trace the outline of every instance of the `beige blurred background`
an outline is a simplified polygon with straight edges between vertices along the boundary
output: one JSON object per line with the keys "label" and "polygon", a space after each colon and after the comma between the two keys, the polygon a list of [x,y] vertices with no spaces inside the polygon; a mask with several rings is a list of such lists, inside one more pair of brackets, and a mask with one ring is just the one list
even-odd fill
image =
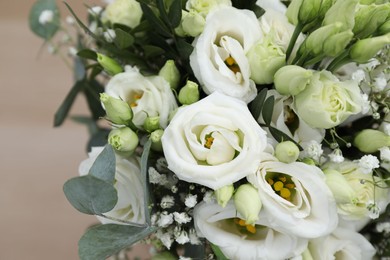
{"label": "beige blurred background", "polygon": [[[0,0],[0,142],[1,146],[0,161],[0,260],[43,259],[56,259],[60,260],[79,259],[77,255],[77,242],[89,225],[97,223],[96,218],[78,212],[68,203],[62,191],[63,183],[78,174],[78,164],[86,157],[85,146],[88,139],[87,128],[67,120],[61,128],[53,128],[53,115],[72,85],[72,74],[59,57],[48,54],[45,48],[37,57],[43,41],[32,34],[28,26],[28,12],[35,0],[11,1]],[[93,3],[103,3],[99,0],[66,0],[83,17],[86,13],[83,3],[93,6]],[[81,95],[69,114],[76,115],[89,115],[83,98]],[[63,18],[68,14],[61,0],[57,1],[62,10]]]}

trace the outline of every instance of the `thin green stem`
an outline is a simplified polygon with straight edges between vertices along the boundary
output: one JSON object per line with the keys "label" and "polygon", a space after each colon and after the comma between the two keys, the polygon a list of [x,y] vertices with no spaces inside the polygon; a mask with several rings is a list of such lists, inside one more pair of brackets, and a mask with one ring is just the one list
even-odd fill
{"label": "thin green stem", "polygon": [[303,28],[303,24],[299,23],[298,23],[296,27],[290,40],[289,45],[286,52],[286,62],[287,62],[290,56],[295,45],[297,39]]}

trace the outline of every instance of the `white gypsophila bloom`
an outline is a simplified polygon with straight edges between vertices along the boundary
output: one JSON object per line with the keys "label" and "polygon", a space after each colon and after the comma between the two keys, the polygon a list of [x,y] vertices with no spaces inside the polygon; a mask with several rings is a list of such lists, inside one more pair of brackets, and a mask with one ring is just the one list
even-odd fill
{"label": "white gypsophila bloom", "polygon": [[381,160],[386,162],[390,162],[390,148],[386,146],[384,147],[379,148],[380,154],[380,158]]}
{"label": "white gypsophila bloom", "polygon": [[168,232],[165,232],[160,229],[156,232],[156,236],[168,250],[171,246],[173,242],[172,234]]}
{"label": "white gypsophila bloom", "polygon": [[328,155],[330,160],[335,163],[342,163],[344,160],[344,158],[340,149],[335,149],[332,153]]}
{"label": "white gypsophila bloom", "polygon": [[104,37],[106,41],[111,43],[112,42],[113,42],[116,37],[116,35],[115,31],[111,29],[107,29],[103,34]]}
{"label": "white gypsophila bloom", "polygon": [[168,164],[165,158],[166,157],[162,157],[158,159],[156,163],[156,167],[158,171],[164,171],[164,170],[166,171],[168,167]]}
{"label": "white gypsophila bloom", "polygon": [[96,6],[92,7],[89,9],[88,10],[89,13],[93,15],[98,15],[102,12],[103,8],[99,6]]}
{"label": "white gypsophila bloom", "polygon": [[53,54],[57,51],[56,50],[55,46],[54,46],[51,44],[49,44],[47,48],[48,53]]}
{"label": "white gypsophila bloom", "polygon": [[185,244],[189,242],[190,240],[186,231],[182,230],[177,237],[176,235],[175,237],[175,241],[180,244]]}
{"label": "white gypsophila bloom", "polygon": [[174,197],[172,196],[166,195],[168,196],[164,196],[161,200],[160,204],[161,208],[165,209],[170,208],[173,206],[174,206]]}
{"label": "white gypsophila bloom", "polygon": [[207,202],[211,202],[215,199],[214,194],[214,192],[210,191],[208,191],[204,194],[203,201]]}
{"label": "white gypsophila bloom", "polygon": [[38,19],[40,24],[43,25],[45,25],[52,22],[54,17],[54,12],[51,10],[43,10],[40,15]]}
{"label": "white gypsophila bloom", "polygon": [[165,211],[161,213],[157,222],[157,225],[160,227],[166,227],[173,223],[173,216],[172,214]]}
{"label": "white gypsophila bloom", "polygon": [[381,64],[379,60],[374,58],[372,58],[368,63],[362,64],[360,66],[369,70],[372,70],[377,66]]}
{"label": "white gypsophila bloom", "polygon": [[157,225],[158,215],[155,213],[151,215],[151,223],[153,226]]}
{"label": "white gypsophila bloom", "polygon": [[76,48],[74,47],[69,47],[68,52],[70,56],[75,57],[77,56],[77,52],[78,52]]}
{"label": "white gypsophila bloom", "polygon": [[75,23],[75,19],[71,16],[68,15],[65,19],[66,23],[70,25],[73,25]]}
{"label": "white gypsophila bloom", "polygon": [[361,69],[360,69],[356,70],[356,71],[352,73],[351,78],[357,82],[359,83],[364,80],[366,76],[365,77],[365,72]]}
{"label": "white gypsophila bloom", "polygon": [[192,218],[190,216],[189,217],[187,213],[183,212],[181,213],[175,212],[173,213],[175,221],[179,224],[184,224],[190,222]]}
{"label": "white gypsophila bloom", "polygon": [[190,208],[193,208],[197,203],[197,195],[194,195],[190,194],[186,196],[185,201],[185,205]]}
{"label": "white gypsophila bloom", "polygon": [[321,144],[314,140],[311,140],[306,147],[302,153],[302,157],[308,157],[318,162],[323,153],[322,146]]}
{"label": "white gypsophila bloom", "polygon": [[370,155],[364,155],[359,161],[358,159],[358,164],[360,168],[363,173],[368,173],[372,172],[373,169],[379,168],[379,161],[377,157],[369,154]]}
{"label": "white gypsophila bloom", "polygon": [[366,203],[366,206],[368,210],[368,216],[372,219],[376,219],[378,218],[381,211],[380,206],[379,208],[378,204],[374,201],[371,200]]}
{"label": "white gypsophila bloom", "polygon": [[386,233],[390,233],[390,222],[379,222],[381,223],[377,223],[376,226],[376,230],[381,233],[383,232]]}
{"label": "white gypsophila bloom", "polygon": [[369,97],[366,93],[362,94],[362,109],[361,113],[364,114],[368,113],[371,107],[370,104]]}
{"label": "white gypsophila bloom", "polygon": [[376,90],[378,91],[382,91],[386,88],[387,84],[387,81],[385,76],[384,73],[381,73],[379,76],[374,79],[374,85]]}
{"label": "white gypsophila bloom", "polygon": [[190,243],[193,245],[197,245],[201,244],[201,242],[197,234],[195,229],[193,228],[192,227],[189,231],[189,235]]}
{"label": "white gypsophila bloom", "polygon": [[189,257],[179,256],[179,260],[191,260],[193,259]]}
{"label": "white gypsophila bloom", "polygon": [[151,167],[150,166],[148,171],[149,177],[149,182],[153,184],[157,184],[159,183],[161,178],[161,174],[159,174],[159,173],[155,168]]}

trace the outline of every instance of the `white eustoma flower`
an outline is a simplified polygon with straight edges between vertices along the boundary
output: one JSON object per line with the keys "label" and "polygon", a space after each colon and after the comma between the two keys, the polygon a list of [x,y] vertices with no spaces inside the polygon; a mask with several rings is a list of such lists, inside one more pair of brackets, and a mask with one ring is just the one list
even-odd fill
{"label": "white eustoma flower", "polygon": [[386,162],[390,162],[390,148],[386,146],[387,147],[383,147],[379,149],[380,153],[380,156],[381,160],[385,161]]}
{"label": "white eustoma flower", "polygon": [[286,6],[278,0],[257,0],[256,4],[265,10],[273,10],[278,12],[284,15],[287,10]]}
{"label": "white eustoma flower", "polygon": [[[267,93],[267,98],[273,96],[275,101],[271,121],[271,125],[289,136],[295,140],[299,144],[305,149],[311,142],[321,143],[325,135],[325,129],[320,129],[312,128],[302,120],[294,112],[292,109],[292,101],[289,97],[281,95],[275,90],[269,90]],[[261,114],[257,121],[260,123],[265,123]],[[273,137],[269,132],[268,128],[266,128],[269,137]],[[277,141],[275,139],[272,144],[276,145]],[[290,127],[295,125],[298,127]]]}
{"label": "white eustoma flower", "polygon": [[206,17],[209,12],[222,6],[230,6],[232,5],[231,0],[188,0],[186,3],[186,10],[190,11],[194,11],[198,13],[204,17]]}
{"label": "white eustoma flower", "polygon": [[[115,182],[114,186],[117,191],[118,197],[117,205],[110,211],[104,214],[109,218],[97,217],[103,224],[111,223],[122,224],[124,223],[113,220],[109,220],[110,217],[114,219],[141,224],[145,223],[144,208],[144,199],[143,184],[142,184],[140,168],[138,160],[135,158],[126,159],[116,155],[116,163]],[[94,162],[98,156],[103,150],[104,147],[92,147],[91,152],[88,154],[89,158],[80,163],[79,170],[80,175],[87,175]]]}
{"label": "white eustoma flower", "polygon": [[364,260],[371,259],[375,254],[375,249],[369,242],[366,238],[357,232],[346,229],[341,228],[337,228],[333,233],[328,236],[323,237],[311,240],[309,244],[309,249],[313,259],[320,260],[345,259]]}
{"label": "white eustoma flower", "polygon": [[239,218],[232,202],[223,208],[215,202],[213,203],[203,203],[197,205],[194,211],[194,217],[195,227],[199,236],[204,237],[213,244],[217,245],[228,259],[265,260],[275,260],[286,259],[301,254],[307,245],[307,240],[291,235],[271,229],[261,218],[256,222],[254,233],[247,232],[243,227],[235,223],[235,219]]}
{"label": "white eustoma flower", "polygon": [[247,103],[253,100],[257,93],[255,83],[250,78],[250,70],[249,63],[245,55],[250,49],[262,36],[258,22],[254,13],[248,10],[241,10],[231,7],[221,7],[212,12],[207,16],[204,31],[193,41],[194,50],[190,57],[190,64],[196,77],[202,86],[203,90],[208,94],[218,91],[230,96],[240,99]]}
{"label": "white eustoma flower", "polygon": [[250,113],[245,103],[237,99],[215,92],[209,96],[191,105],[179,108],[169,125],[165,130],[162,139],[163,150],[170,169],[181,179],[188,182],[201,184],[214,190],[233,183],[255,172],[262,157],[263,152],[267,145],[266,133],[260,127]]}
{"label": "white eustoma flower", "polygon": [[112,97],[121,99],[127,102],[133,110],[134,117],[133,118],[133,122],[137,127],[142,128],[145,120],[148,117],[160,116],[160,125],[164,128],[167,126],[168,122],[169,113],[173,111],[178,107],[168,82],[160,76],[154,76],[144,77],[135,67],[125,66],[125,72],[117,74],[111,78],[106,87],[105,92]]}
{"label": "white eustoma flower", "polygon": [[286,164],[281,162],[267,161],[269,162],[262,162],[259,169],[256,174],[248,176],[248,181],[258,188],[259,194],[263,204],[263,211],[270,222],[270,226],[276,229],[302,237],[309,238],[317,237],[329,234],[336,228],[338,221],[337,210],[335,201],[330,190],[326,185],[324,173],[317,167],[298,162]]}

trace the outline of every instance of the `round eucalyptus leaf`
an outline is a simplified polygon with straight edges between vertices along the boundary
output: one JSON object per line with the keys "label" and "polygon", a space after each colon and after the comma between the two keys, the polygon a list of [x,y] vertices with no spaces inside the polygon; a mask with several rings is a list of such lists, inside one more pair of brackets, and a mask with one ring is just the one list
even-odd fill
{"label": "round eucalyptus leaf", "polygon": [[29,21],[30,29],[38,36],[47,40],[51,39],[59,29],[60,19],[59,10],[55,0],[37,0],[30,10]]}

